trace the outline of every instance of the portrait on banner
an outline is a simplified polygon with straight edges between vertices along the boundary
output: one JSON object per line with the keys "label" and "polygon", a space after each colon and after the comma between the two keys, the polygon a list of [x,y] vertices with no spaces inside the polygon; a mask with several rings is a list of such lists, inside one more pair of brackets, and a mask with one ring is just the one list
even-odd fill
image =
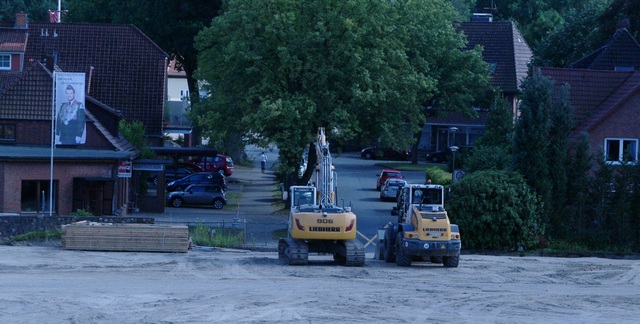
{"label": "portrait on banner", "polygon": [[86,143],[86,121],[84,101],[85,97],[85,73],[56,73],[56,115],[55,144],[62,145],[77,145]]}

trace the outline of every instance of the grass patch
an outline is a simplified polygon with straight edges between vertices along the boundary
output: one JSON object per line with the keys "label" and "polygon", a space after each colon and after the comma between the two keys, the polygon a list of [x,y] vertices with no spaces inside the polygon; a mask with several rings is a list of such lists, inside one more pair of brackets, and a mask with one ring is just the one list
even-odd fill
{"label": "grass patch", "polygon": [[189,226],[189,233],[193,243],[200,246],[223,247],[236,247],[244,245],[244,233],[242,230],[231,228],[211,227],[201,224],[193,226]]}
{"label": "grass patch", "polygon": [[34,240],[45,239],[43,240],[50,239],[60,239],[61,237],[62,232],[60,231],[54,231],[52,232],[48,231],[44,231],[46,232],[31,232],[18,235],[12,237],[12,241],[23,241]]}
{"label": "grass patch", "polygon": [[288,229],[284,228],[286,229],[281,229],[273,231],[272,234],[272,238],[275,239],[286,238],[288,235]]}
{"label": "grass patch", "polygon": [[242,193],[240,192],[234,192],[232,193],[228,192],[226,193],[227,199],[227,203],[223,208],[223,210],[235,210],[242,197]]}
{"label": "grass patch", "polygon": [[430,167],[434,167],[432,166],[438,167],[444,170],[446,169],[446,165],[442,164],[435,163],[417,164],[413,164],[410,162],[397,162],[390,161],[386,162],[377,163],[374,165],[390,169],[395,169],[401,171],[425,171]]}

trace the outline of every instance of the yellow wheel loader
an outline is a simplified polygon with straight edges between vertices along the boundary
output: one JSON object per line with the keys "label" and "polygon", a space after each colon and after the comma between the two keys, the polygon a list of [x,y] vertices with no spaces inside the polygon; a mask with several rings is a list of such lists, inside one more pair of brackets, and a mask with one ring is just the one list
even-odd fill
{"label": "yellow wheel loader", "polygon": [[428,185],[408,184],[402,188],[398,195],[397,206],[393,208],[392,215],[398,215],[398,222],[395,224],[391,222],[387,224],[382,242],[382,256],[386,262],[394,262],[400,266],[410,266],[413,261],[423,261],[427,259],[434,263],[441,263],[446,267],[457,267],[459,263],[459,258],[461,247],[461,239],[458,225],[450,223],[447,213],[444,208],[444,187],[440,185]]}

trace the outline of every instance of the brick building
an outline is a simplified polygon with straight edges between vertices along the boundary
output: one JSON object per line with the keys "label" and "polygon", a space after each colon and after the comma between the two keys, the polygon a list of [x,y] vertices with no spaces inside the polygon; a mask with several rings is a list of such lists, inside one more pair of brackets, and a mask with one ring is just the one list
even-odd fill
{"label": "brick building", "polygon": [[[166,93],[166,71],[168,56],[137,28],[131,25],[44,23],[29,23],[26,14],[18,13],[15,22],[0,23],[0,213],[23,214],[47,214],[51,211],[56,214],[63,215],[82,209],[97,215],[125,215],[131,202],[131,179],[119,176],[119,166],[138,157],[139,153],[119,132],[118,124],[121,119],[143,121],[151,146],[162,142],[162,116]],[[61,106],[56,98],[57,87],[54,77],[63,73],[84,74],[82,88],[75,91],[84,95],[81,104],[85,122],[84,134],[76,142],[53,145],[53,131],[62,128],[55,124]]]}

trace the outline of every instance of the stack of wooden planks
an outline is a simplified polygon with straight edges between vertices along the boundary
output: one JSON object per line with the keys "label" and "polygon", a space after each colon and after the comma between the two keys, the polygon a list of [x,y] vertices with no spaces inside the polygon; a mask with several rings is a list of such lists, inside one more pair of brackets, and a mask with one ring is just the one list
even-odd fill
{"label": "stack of wooden planks", "polygon": [[62,248],[72,250],[114,251],[157,252],[187,252],[189,248],[189,238],[188,227],[184,225],[131,224],[119,224],[82,221],[62,226]]}

